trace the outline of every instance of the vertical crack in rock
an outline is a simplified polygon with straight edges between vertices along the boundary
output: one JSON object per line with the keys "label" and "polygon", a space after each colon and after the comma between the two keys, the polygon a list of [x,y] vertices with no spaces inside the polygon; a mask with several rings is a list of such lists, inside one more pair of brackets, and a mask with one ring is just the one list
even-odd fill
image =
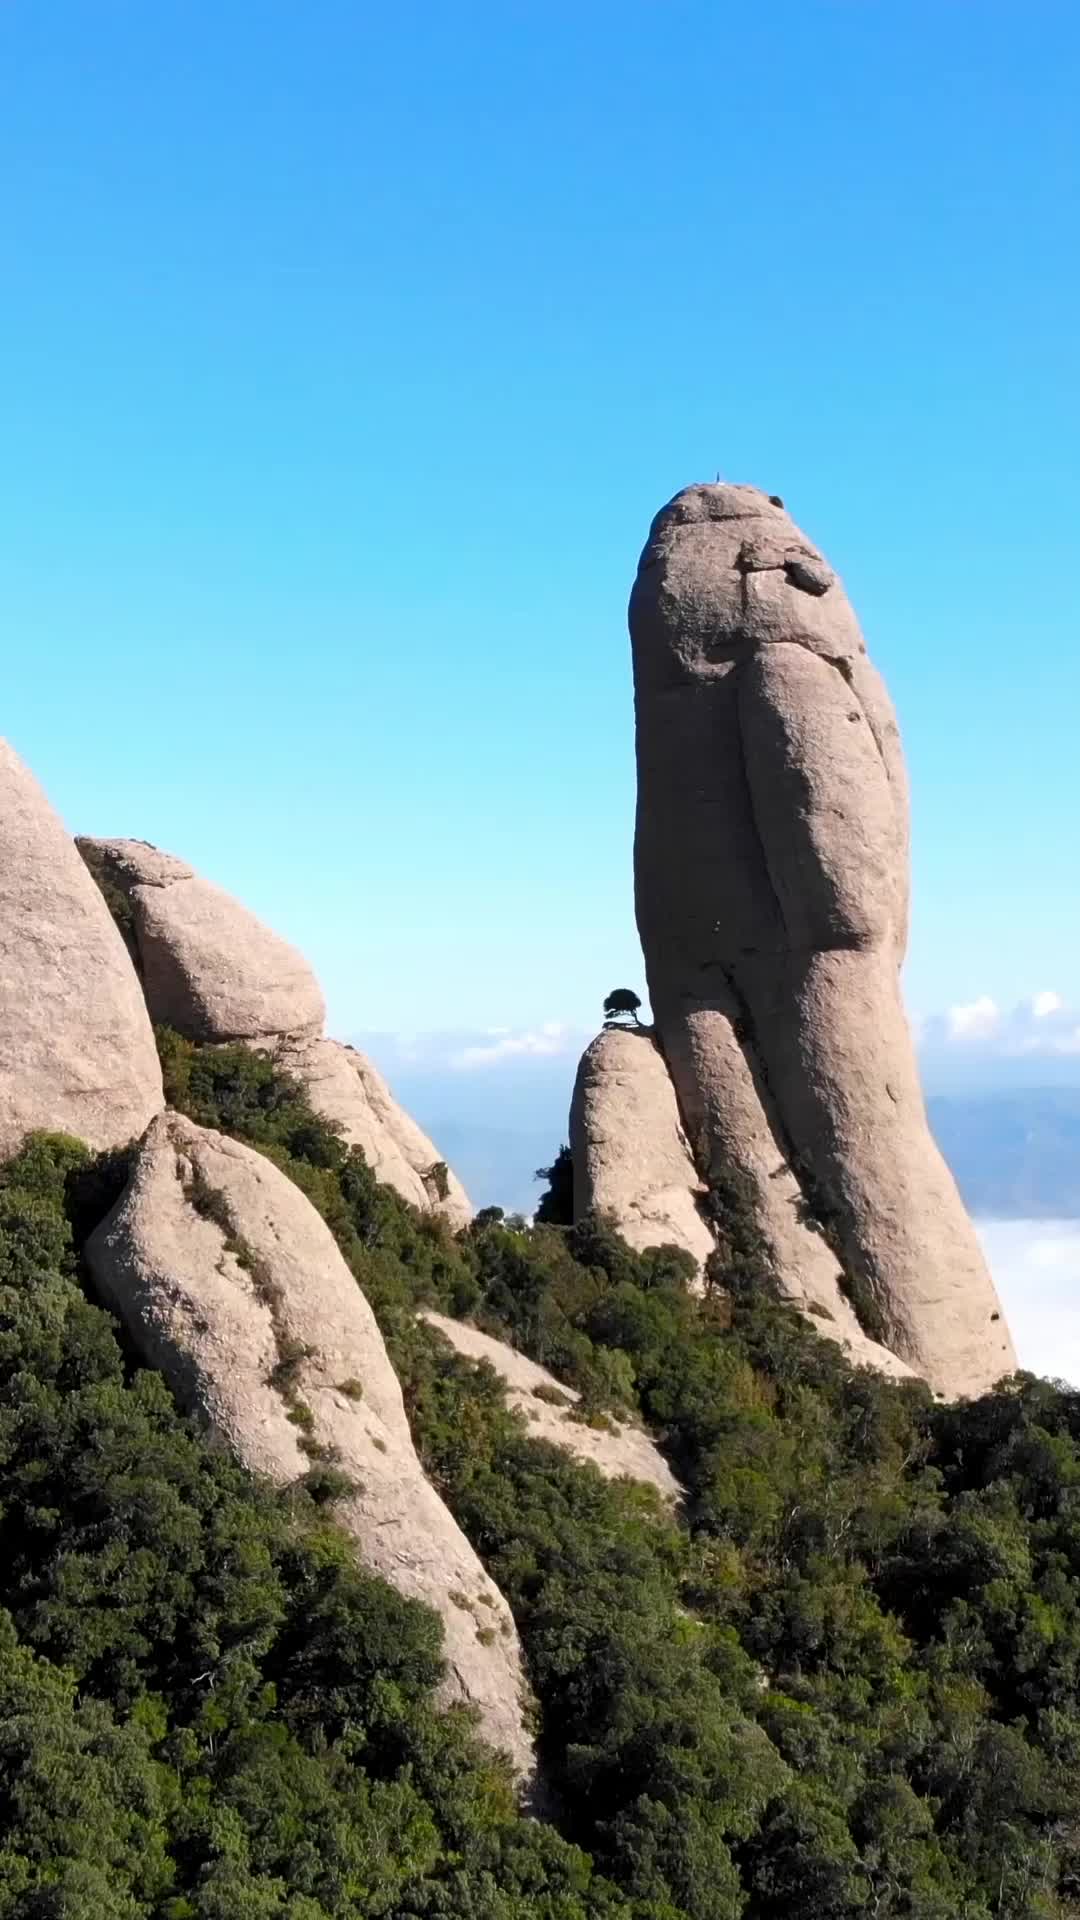
{"label": "vertical crack in rock", "polygon": [[[735,740],[741,772],[742,786],[746,807],[760,856],[762,867],[772,893],[777,921],[786,939],[790,933],[786,923],[782,894],[773,877],[767,850],[754,804],[753,793],[746,762],[746,755],[741,726],[737,725]],[[741,675],[737,672],[732,679],[732,695],[737,715]],[[734,975],[729,973],[730,990],[735,994]],[[748,1026],[750,1022],[749,1011],[744,1004],[743,1013]]]}

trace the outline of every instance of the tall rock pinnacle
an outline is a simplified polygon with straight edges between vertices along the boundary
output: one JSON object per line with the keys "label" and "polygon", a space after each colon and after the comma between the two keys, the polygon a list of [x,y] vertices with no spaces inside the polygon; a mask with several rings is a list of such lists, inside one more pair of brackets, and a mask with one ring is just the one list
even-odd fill
{"label": "tall rock pinnacle", "polygon": [[1015,1367],[1011,1342],[970,1222],[928,1128],[899,986],[907,922],[908,832],[906,781],[895,715],[837,575],[774,498],[747,486],[699,485],[682,491],[655,517],[629,603],[636,695],[638,800],[635,854],[636,907],[657,1031],[699,1172],[707,1183],[734,1169],[747,1174],[759,1201],[760,1225],[786,1290],[796,1293],[815,1263],[822,1285],[838,1258],[866,1329],[946,1395],[978,1392]]}

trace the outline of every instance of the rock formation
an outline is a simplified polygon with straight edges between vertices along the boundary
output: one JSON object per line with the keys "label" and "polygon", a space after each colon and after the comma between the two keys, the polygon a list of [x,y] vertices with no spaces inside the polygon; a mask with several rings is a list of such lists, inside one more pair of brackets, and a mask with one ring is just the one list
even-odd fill
{"label": "rock formation", "polygon": [[570,1113],[570,1143],[574,1169],[575,1204],[580,1213],[605,1214],[617,1220],[622,1237],[637,1250],[668,1243],[688,1251],[701,1267],[716,1245],[702,1209],[708,1191],[694,1164],[666,1063],[649,1030],[611,1027],[599,1034],[585,1051],[578,1070]]}
{"label": "rock formation", "polygon": [[150,1024],[121,938],[63,826],[35,780],[6,743],[0,741],[0,1157],[13,1153],[28,1130],[68,1131],[96,1149],[122,1144],[140,1134],[163,1103],[161,1077]]}
{"label": "rock formation", "polygon": [[152,1021],[170,1026],[195,1042],[267,1041],[281,1034],[321,1033],[325,1010],[318,982],[300,954],[227,894],[194,872],[187,863],[138,840],[80,838],[76,844],[90,868],[128,901],[135,953]]}
{"label": "rock formation", "polygon": [[355,1049],[323,1036],[324,1002],[318,982],[302,956],[233,898],[195,873],[188,864],[140,840],[82,838],[77,843],[86,863],[123,919],[152,1019],[199,1043],[237,1041],[265,1049],[303,1084],[316,1111],[339,1126],[347,1144],[360,1146],[377,1176],[418,1207],[440,1211],[455,1229],[467,1223],[473,1213],[464,1189],[424,1133],[398,1105],[375,1067]]}
{"label": "rock formation", "polygon": [[793,1298],[803,1292],[833,1312],[840,1273],[867,1330],[948,1396],[981,1391],[1016,1365],[1011,1343],[970,1223],[928,1129],[899,987],[907,920],[908,844],[906,783],[895,716],[837,576],[776,500],[750,487],[689,487],[656,516],[629,603],[637,713],[638,810],[635,849],[636,905],[656,1026],[698,1172],[708,1185],[742,1173],[777,1277]]}
{"label": "rock formation", "polygon": [[683,1492],[657,1445],[641,1427],[609,1417],[605,1426],[592,1427],[574,1415],[581,1396],[513,1347],[472,1326],[427,1309],[420,1317],[439,1332],[459,1354],[491,1366],[505,1384],[507,1404],[524,1417],[534,1438],[544,1440],[595,1466],[608,1479],[628,1478],[653,1485],[666,1500],[676,1501]]}
{"label": "rock formation", "polygon": [[[679,1118],[675,1088],[653,1029],[609,1027],[591,1042],[580,1063],[569,1117],[576,1212],[609,1216],[628,1243],[638,1249],[672,1244],[691,1254],[700,1272],[718,1244],[709,1221],[707,1180],[698,1172]],[[908,1377],[913,1369],[863,1329],[843,1288],[841,1265],[820,1234],[805,1222],[799,1188],[783,1163],[753,1094],[733,1072],[729,1076],[729,1103],[722,1106],[724,1133],[710,1164],[714,1182],[735,1172],[755,1202],[755,1227],[766,1248],[771,1276],[790,1303],[811,1317],[818,1331],[842,1345],[853,1364],[871,1366],[895,1378]]]}
{"label": "rock formation", "polygon": [[394,1098],[388,1086],[371,1061],[353,1047],[327,1038],[284,1036],[272,1049],[279,1064],[303,1083],[314,1110],[338,1125],[347,1144],[359,1146],[377,1177],[419,1208],[439,1211],[456,1231],[470,1221],[473,1210],[460,1180],[439,1156],[438,1149]]}
{"label": "rock formation", "polygon": [[509,1608],[420,1468],[412,1443],[399,1386],[373,1315],[325,1224],[299,1189],[260,1153],[173,1113],[154,1120],[138,1149],[127,1190],[87,1243],[87,1261],[102,1297],[122,1318],[142,1356],[166,1376],[181,1402],[191,1408],[249,1469],[287,1486],[321,1464],[344,1478],[333,1516],[356,1541],[361,1558],[401,1592],[436,1608],[444,1622],[448,1698],[476,1706],[485,1738],[510,1754],[518,1773],[529,1776],[533,1757],[523,1718],[525,1687],[519,1644]]}

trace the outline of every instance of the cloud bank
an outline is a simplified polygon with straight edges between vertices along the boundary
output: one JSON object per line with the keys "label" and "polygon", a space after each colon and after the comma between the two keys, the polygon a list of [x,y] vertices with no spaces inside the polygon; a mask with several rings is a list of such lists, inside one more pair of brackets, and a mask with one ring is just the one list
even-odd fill
{"label": "cloud bank", "polygon": [[363,1032],[350,1036],[356,1045],[372,1055],[385,1072],[422,1070],[454,1077],[483,1077],[496,1070],[547,1066],[562,1061],[574,1065],[594,1031],[553,1017],[528,1026],[438,1030],[417,1033]]}
{"label": "cloud bank", "polygon": [[[1003,1066],[1002,1082],[1015,1081],[1017,1068],[1029,1066],[1037,1076],[1039,1063],[1052,1064],[1080,1083],[1080,1010],[1055,989],[1042,988],[1009,1008],[985,994],[935,1013],[911,1016],[914,1035],[928,1078],[962,1078],[968,1069]],[[596,1029],[554,1016],[521,1027],[359,1034],[352,1037],[391,1072],[395,1066],[473,1075],[507,1068],[575,1061]]]}
{"label": "cloud bank", "polygon": [[466,1071],[495,1066],[510,1060],[556,1058],[571,1052],[581,1039],[580,1033],[563,1022],[552,1020],[530,1029],[493,1028],[482,1038],[448,1053],[444,1063],[453,1071]]}
{"label": "cloud bank", "polygon": [[914,1022],[918,1042],[922,1050],[980,1051],[1007,1058],[1080,1056],[1080,1009],[1072,1006],[1055,990],[1042,989],[1007,1010],[987,994]]}

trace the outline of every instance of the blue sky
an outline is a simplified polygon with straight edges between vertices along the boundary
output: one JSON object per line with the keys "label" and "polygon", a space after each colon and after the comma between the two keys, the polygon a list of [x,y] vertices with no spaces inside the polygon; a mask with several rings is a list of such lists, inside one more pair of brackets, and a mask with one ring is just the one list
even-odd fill
{"label": "blue sky", "polygon": [[1080,1001],[1078,698],[1077,98],[1080,15],[1074,5],[962,0],[775,0],[767,9],[659,0],[367,6],[352,0],[6,0],[0,11],[1,615],[6,638],[3,725],[76,829],[139,835],[182,853],[298,941],[320,967],[338,1031],[585,1024],[615,980],[641,980],[631,909],[632,726],[624,601],[650,515],[679,485],[720,473],[776,489],[842,570],[900,711],[915,790],[915,919],[908,998],[924,1012],[1049,990]]}

